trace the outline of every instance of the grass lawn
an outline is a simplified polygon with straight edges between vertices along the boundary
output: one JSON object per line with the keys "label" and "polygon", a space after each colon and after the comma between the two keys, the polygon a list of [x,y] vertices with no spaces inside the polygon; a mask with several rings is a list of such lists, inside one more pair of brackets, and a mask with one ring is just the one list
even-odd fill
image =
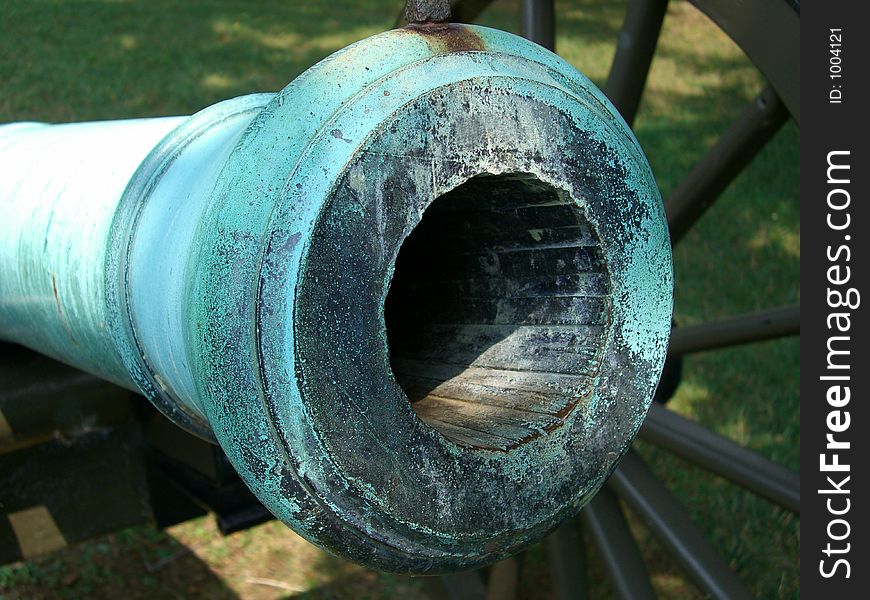
{"label": "grass lawn", "polygon": [[[187,114],[222,99],[254,91],[276,91],[316,61],[348,43],[391,27],[402,3],[394,0],[261,0],[253,3],[242,0],[0,0],[0,122],[30,120],[57,122]],[[0,597],[170,597],[429,598],[426,580],[373,573],[322,553],[275,521],[223,539],[207,517],[160,532],[147,528],[130,529],[41,559],[0,568]],[[676,319],[683,325],[799,300],[798,129],[789,122],[676,249]],[[672,0],[635,129],[665,197],[760,88],[762,80],[740,50],[687,2]],[[689,357],[673,408],[789,467],[797,468],[799,439],[798,339],[786,339]],[[654,447],[638,443],[639,449],[750,588],[761,598],[798,597],[799,519]],[[625,7],[624,1],[568,0],[558,2],[558,51],[601,86],[606,78]],[[702,597],[641,525],[631,520],[662,598]],[[527,554],[523,575],[523,598],[551,597],[546,553],[538,546]],[[515,31],[518,23],[518,0],[500,0],[479,19],[482,23]],[[592,546],[588,550],[594,598],[614,597]]]}

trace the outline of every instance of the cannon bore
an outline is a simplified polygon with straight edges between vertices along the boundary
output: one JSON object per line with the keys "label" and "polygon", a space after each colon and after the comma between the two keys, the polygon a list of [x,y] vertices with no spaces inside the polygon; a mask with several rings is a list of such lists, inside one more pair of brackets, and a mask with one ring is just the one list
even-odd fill
{"label": "cannon bore", "polygon": [[454,441],[477,447],[506,450],[561,426],[566,416],[589,391],[601,359],[612,301],[609,275],[596,233],[577,203],[564,193],[527,174],[476,176],[432,203],[399,252],[385,310],[392,369],[420,419]]}
{"label": "cannon bore", "polygon": [[67,125],[18,124],[0,128],[0,335],[144,394],[180,427],[219,444],[260,501],[290,527],[322,547],[376,568],[404,572],[440,572],[475,567],[504,557],[539,539],[587,502],[615,468],[643,420],[662,368],[671,324],[672,286],[670,247],[661,200],[649,167],[632,133],[598,89],[559,57],[514,35],[479,27],[446,25],[393,30],[350,46],[309,69],[281,92],[227,100],[189,117]]}

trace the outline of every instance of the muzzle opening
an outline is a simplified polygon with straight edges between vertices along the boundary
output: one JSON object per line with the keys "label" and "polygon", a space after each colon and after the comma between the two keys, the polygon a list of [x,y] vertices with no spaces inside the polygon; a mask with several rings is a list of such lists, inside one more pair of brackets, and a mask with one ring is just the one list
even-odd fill
{"label": "muzzle opening", "polygon": [[479,175],[433,201],[401,247],[384,309],[392,370],[420,419],[459,445],[505,451],[557,429],[588,392],[601,358],[610,319],[610,279],[597,234],[578,204],[567,194],[528,174]]}

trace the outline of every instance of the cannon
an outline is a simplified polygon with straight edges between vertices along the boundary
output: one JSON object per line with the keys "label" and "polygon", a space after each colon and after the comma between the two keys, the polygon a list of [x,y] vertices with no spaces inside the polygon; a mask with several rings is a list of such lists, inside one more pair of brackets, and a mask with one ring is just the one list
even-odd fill
{"label": "cannon", "polygon": [[672,274],[670,240],[661,198],[641,147],[617,110],[590,81],[553,53],[515,35],[482,27],[447,23],[444,13],[420,11],[407,26],[363,40],[321,61],[276,94],[257,94],[226,100],[187,117],[59,125],[29,123],[0,126],[0,336],[144,395],[174,424],[220,447],[253,494],[270,512],[315,544],[373,568],[406,573],[448,572],[492,563],[542,538],[589,501],[613,472],[641,425],[661,374],[672,322]]}

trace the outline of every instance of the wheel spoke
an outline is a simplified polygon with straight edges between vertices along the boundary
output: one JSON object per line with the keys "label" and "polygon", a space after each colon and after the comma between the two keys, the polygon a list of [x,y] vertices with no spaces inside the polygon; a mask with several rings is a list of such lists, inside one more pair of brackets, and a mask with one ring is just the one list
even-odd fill
{"label": "wheel spoke", "polygon": [[705,351],[713,349],[766,340],[793,335],[798,335],[800,331],[800,305],[790,305],[741,315],[721,320],[690,326],[673,328],[668,353],[673,356]]}
{"label": "wheel spoke", "polygon": [[551,569],[551,576],[555,593],[555,599],[560,600],[587,600],[589,596],[586,578],[586,567],[585,550],[579,522],[573,518],[564,522],[548,537],[546,543]]}
{"label": "wheel spoke", "polygon": [[651,531],[671,552],[690,577],[703,592],[715,598],[727,599],[752,598],[750,593],[687,515],[683,508],[634,451],[630,451],[623,460],[620,466],[609,480],[609,484],[637,515],[644,521]]}
{"label": "wheel spoke", "polygon": [[554,0],[523,0],[522,25],[523,36],[528,39],[550,50],[555,50],[555,19]]}
{"label": "wheel spoke", "polygon": [[669,451],[684,459],[766,498],[792,512],[800,514],[800,478],[799,474],[759,455],[662,406],[653,404],[639,434],[641,438]]}
{"label": "wheel spoke", "polygon": [[718,141],[697,164],[676,190],[664,203],[669,224],[672,244],[676,245],[740,172],[757,154],[775,134],[788,118],[788,113],[771,86],[767,86],[745,109]]}
{"label": "wheel spoke", "polygon": [[440,576],[440,580],[444,591],[450,600],[487,600],[487,592],[485,584],[480,574],[476,571],[465,571]]}
{"label": "wheel spoke", "polygon": [[619,598],[627,600],[655,599],[656,595],[652,587],[650,578],[636,543],[630,531],[624,515],[615,496],[609,489],[603,488],[581,512],[580,517],[584,527],[588,531],[600,553]]}
{"label": "wheel spoke", "polygon": [[494,0],[460,0],[453,5],[453,22],[469,23],[473,22],[480,14],[494,2]]}
{"label": "wheel spoke", "polygon": [[524,554],[521,553],[517,555],[498,562],[491,567],[487,589],[487,600],[515,600],[519,594],[519,580]]}
{"label": "wheel spoke", "polygon": [[619,36],[616,50],[604,92],[614,104],[629,125],[633,123],[641,99],[669,0],[630,0],[623,26]]}

